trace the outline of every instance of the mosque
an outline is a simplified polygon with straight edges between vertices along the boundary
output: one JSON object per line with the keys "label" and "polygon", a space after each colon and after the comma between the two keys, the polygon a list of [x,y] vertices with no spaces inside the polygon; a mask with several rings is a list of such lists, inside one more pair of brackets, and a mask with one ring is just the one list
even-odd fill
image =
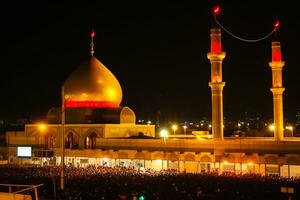
{"label": "mosque", "polygon": [[[223,134],[223,88],[225,84],[222,79],[222,62],[227,54],[222,50],[221,39],[221,28],[211,28],[211,50],[207,55],[211,65],[211,79],[210,84],[212,99],[212,138],[204,139],[190,138],[158,137],[155,133],[155,126],[136,124],[136,117],[134,111],[126,106],[120,105],[122,98],[122,89],[117,79],[94,55],[93,32],[91,47],[91,55],[88,61],[84,63],[69,76],[62,87],[62,107],[52,107],[47,114],[47,124],[42,126],[35,124],[27,124],[24,131],[18,132],[7,132],[6,137],[8,148],[8,162],[16,164],[59,165],[64,164],[85,167],[89,165],[104,166],[120,166],[150,169],[157,171],[167,169],[196,173],[212,171],[222,172],[227,171],[242,173],[252,172],[264,175],[273,174],[289,177],[300,176],[300,139],[292,137],[284,137],[283,114],[283,96],[284,88],[282,84],[282,69],[285,63],[282,61],[280,41],[273,41],[271,46],[272,52],[272,59],[269,65],[272,71],[272,84],[274,120],[274,137],[270,138],[257,137],[251,138],[244,137],[226,138]],[[31,158],[17,158],[17,146],[31,146],[33,150]]]}

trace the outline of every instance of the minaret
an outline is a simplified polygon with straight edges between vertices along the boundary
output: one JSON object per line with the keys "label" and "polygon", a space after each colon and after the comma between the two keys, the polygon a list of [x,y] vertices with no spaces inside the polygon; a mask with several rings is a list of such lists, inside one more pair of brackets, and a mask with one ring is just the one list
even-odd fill
{"label": "minaret", "polygon": [[274,131],[274,138],[277,140],[283,140],[284,136],[283,119],[283,93],[285,89],[282,84],[282,69],[285,64],[286,63],[281,60],[281,47],[280,42],[276,41],[272,41],[272,61],[268,63],[272,70],[272,86],[271,90],[273,94],[273,99]]}
{"label": "minaret", "polygon": [[211,44],[211,52],[208,53],[207,56],[211,63],[211,80],[209,83],[210,88],[211,86],[212,96],[212,130],[213,138],[219,140],[223,140],[223,87],[225,86],[225,82],[222,82],[222,62],[226,55],[226,53],[222,52],[221,37],[221,29],[217,28],[211,28],[210,32]]}

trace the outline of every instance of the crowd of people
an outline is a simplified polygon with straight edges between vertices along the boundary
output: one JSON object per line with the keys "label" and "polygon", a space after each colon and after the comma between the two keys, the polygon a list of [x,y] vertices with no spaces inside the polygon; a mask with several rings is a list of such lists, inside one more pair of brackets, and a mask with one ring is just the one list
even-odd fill
{"label": "crowd of people", "polygon": [[[65,188],[63,191],[59,189],[60,179],[60,168],[54,166],[32,167],[34,166],[23,167],[4,165],[0,167],[0,183],[21,184],[44,184],[38,190],[39,200],[48,200],[52,199],[63,200],[125,200],[139,200],[143,199],[148,200],[186,200],[209,199],[235,199],[248,200],[253,199],[258,200],[267,199],[278,200],[288,199],[287,193],[281,193],[281,187],[293,187],[295,192],[291,195],[291,199],[300,199],[300,178],[287,178],[276,176],[262,176],[258,174],[242,174],[227,173],[219,174],[215,172],[209,172],[196,174],[188,173],[180,173],[174,170],[164,170],[159,172],[147,171],[142,173],[131,168],[117,167],[113,168],[109,167],[100,167],[90,166],[86,168],[68,167],[65,168]],[[0,187],[0,192],[8,189],[4,187]]]}

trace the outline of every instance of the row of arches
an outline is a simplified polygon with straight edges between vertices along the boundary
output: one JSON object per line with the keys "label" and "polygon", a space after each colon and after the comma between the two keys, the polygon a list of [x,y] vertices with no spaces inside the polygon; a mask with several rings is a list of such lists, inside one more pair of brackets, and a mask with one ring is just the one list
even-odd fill
{"label": "row of arches", "polygon": [[201,162],[213,162],[213,158],[211,156],[205,155],[201,155],[200,159],[197,159],[196,156],[191,153],[188,153],[184,155],[182,155],[174,153],[168,153],[166,154],[162,152],[158,152],[152,153],[147,152],[143,153],[144,152],[138,152],[131,154],[124,152],[119,152],[116,154],[114,154],[107,152],[103,154],[102,157],[109,158],[128,159],[155,160],[164,160],[177,161],[181,160],[190,161],[197,161],[199,160]]}
{"label": "row of arches", "polygon": [[[66,149],[77,149],[79,148],[80,140],[83,139],[83,148],[86,149],[95,149],[96,147],[96,140],[98,137],[98,135],[94,132],[92,132],[85,137],[83,138],[78,137],[75,133],[71,131],[72,132],[68,132],[66,136],[65,135],[64,144]],[[59,147],[58,140],[57,136],[50,134],[44,136],[44,143],[46,147],[51,148]]]}
{"label": "row of arches", "polygon": [[[74,134],[73,132],[70,132],[66,135],[65,140],[65,148],[74,149],[78,149],[79,147],[79,137]],[[95,149],[96,147],[96,138],[98,137],[96,133],[94,131],[87,136],[83,138],[84,140],[84,149]]]}
{"label": "row of arches", "polygon": [[215,159],[214,156],[208,155],[206,154],[198,156],[192,153],[187,153],[182,155],[174,153],[168,153],[166,154],[162,152],[156,152],[152,153],[146,152],[147,153],[141,152],[137,152],[133,154],[129,154],[125,152],[119,152],[114,155],[111,153],[106,152],[102,156],[108,158],[131,159],[138,159],[161,160],[165,160],[176,161],[180,160],[189,161],[197,161],[205,163],[211,163],[215,162],[224,163],[248,163],[277,164],[300,165],[300,157],[293,155],[289,155],[281,160],[278,156],[272,155],[267,155],[262,158],[255,156],[250,156],[246,155],[242,156],[228,155],[230,156],[224,156],[220,159]]}

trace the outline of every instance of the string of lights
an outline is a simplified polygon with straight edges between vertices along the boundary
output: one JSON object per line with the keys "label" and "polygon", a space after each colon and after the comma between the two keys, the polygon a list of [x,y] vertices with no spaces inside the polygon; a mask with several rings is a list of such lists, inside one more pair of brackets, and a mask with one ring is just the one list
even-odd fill
{"label": "string of lights", "polygon": [[233,33],[227,29],[221,24],[217,18],[217,15],[220,14],[221,10],[222,9],[218,6],[217,6],[213,8],[214,19],[216,23],[217,24],[219,25],[221,29],[225,31],[226,33],[235,38],[242,41],[247,42],[253,43],[255,42],[259,42],[264,40],[271,36],[272,34],[276,32],[279,27],[280,24],[278,19],[274,24],[274,26],[273,30],[264,36],[260,38],[254,39],[246,39],[238,36]]}

